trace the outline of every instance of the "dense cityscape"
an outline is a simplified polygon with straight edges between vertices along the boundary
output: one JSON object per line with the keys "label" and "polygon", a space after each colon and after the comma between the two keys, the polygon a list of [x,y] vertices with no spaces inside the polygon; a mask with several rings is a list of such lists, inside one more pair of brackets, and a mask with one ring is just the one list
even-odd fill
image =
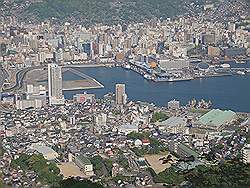
{"label": "dense cityscape", "polygon": [[[127,92],[125,81],[113,84],[111,91],[100,97],[95,94],[94,90],[101,90],[107,86],[97,78],[81,70],[102,68],[111,69],[119,68],[139,74],[146,82],[154,84],[168,83],[173,84],[220,77],[249,77],[250,67],[249,2],[244,0],[214,1],[184,1],[169,15],[162,13],[160,8],[147,17],[134,18],[140,9],[131,11],[127,20],[121,12],[114,14],[112,19],[93,18],[89,15],[85,17],[76,10],[75,4],[81,7],[83,2],[72,0],[72,5],[58,1],[50,2],[46,0],[7,1],[3,0],[0,4],[0,157],[0,187],[36,188],[127,187],[250,187],[250,139],[249,126],[250,111],[238,111],[228,108],[218,109],[212,100],[202,96],[198,99],[192,98],[185,104],[177,98],[172,99],[162,106],[156,105],[155,102],[131,100],[131,93]],[[113,9],[128,12],[128,8],[139,6],[150,7],[148,2],[132,1],[106,1]],[[98,2],[90,6],[103,6],[104,12],[109,10],[103,1]],[[71,98],[65,96],[66,91],[75,91]],[[237,99],[241,97],[241,93],[246,91],[238,91]],[[57,14],[48,12],[53,7]],[[244,102],[250,106],[249,98]],[[68,7],[64,14],[60,11]],[[40,8],[36,15],[31,10],[35,11]],[[100,12],[99,8],[93,10]],[[69,13],[74,8],[75,12]],[[170,8],[174,5],[169,3]]]}

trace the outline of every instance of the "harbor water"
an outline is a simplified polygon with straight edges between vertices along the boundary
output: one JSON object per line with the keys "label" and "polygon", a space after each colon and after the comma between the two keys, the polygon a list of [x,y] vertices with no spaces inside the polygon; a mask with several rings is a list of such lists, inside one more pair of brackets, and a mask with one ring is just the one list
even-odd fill
{"label": "harbor water", "polygon": [[[108,68],[106,67],[100,67],[96,68],[78,68],[76,69],[94,78],[105,86],[101,89],[80,90],[74,91],[65,91],[64,94],[67,99],[71,99],[74,94],[86,92],[96,94],[97,98],[100,98],[109,92],[114,92],[115,83],[122,83],[126,84],[126,92],[130,100],[139,101],[143,101],[153,103],[159,106],[165,106],[167,102],[173,99],[179,100],[183,106],[184,105],[194,98],[198,100],[202,99],[211,100],[213,104],[212,108],[229,109],[242,112],[250,112],[250,75],[239,75],[220,77],[215,77],[192,80],[193,81],[171,82],[156,82],[148,81],[138,74],[130,70],[119,67]],[[76,75],[67,73],[63,79],[67,80],[76,79]]]}

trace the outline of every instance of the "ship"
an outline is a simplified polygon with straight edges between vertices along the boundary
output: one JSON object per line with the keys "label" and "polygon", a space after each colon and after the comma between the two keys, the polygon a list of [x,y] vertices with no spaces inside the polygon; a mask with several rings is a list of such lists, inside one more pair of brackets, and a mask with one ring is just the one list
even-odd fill
{"label": "ship", "polygon": [[130,70],[131,68],[132,67],[128,64],[127,64],[123,67],[126,69]]}
{"label": "ship", "polygon": [[245,75],[245,72],[241,71],[237,71],[236,73],[240,75]]}
{"label": "ship", "polygon": [[189,81],[194,79],[192,77],[178,78],[174,78],[170,77],[168,80],[168,82],[172,82],[183,81]]}
{"label": "ship", "polygon": [[235,63],[238,64],[244,64],[246,62],[242,60],[240,61],[235,60]]}
{"label": "ship", "polygon": [[151,75],[147,74],[144,74],[144,78],[148,80],[152,80],[152,79]]}

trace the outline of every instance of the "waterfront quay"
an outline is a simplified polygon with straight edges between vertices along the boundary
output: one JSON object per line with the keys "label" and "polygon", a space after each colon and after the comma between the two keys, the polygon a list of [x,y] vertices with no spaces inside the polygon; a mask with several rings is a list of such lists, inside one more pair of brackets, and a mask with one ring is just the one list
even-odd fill
{"label": "waterfront quay", "polygon": [[[198,79],[212,77],[228,76],[237,75],[244,75],[250,73],[249,68],[243,67],[231,67],[230,64],[224,62],[213,64],[209,62],[201,61],[194,62],[187,60],[182,59],[180,60],[173,60],[171,66],[167,65],[159,66],[161,64],[158,62],[156,67],[156,62],[150,63],[152,64],[139,61],[129,61],[121,66],[127,70],[131,70],[143,76],[145,79],[154,81],[155,82],[165,82],[188,81]],[[178,66],[178,61],[183,61],[179,64]],[[234,63],[238,64],[236,61]],[[240,63],[243,64],[245,63]]]}
{"label": "waterfront quay", "polygon": [[[78,90],[90,89],[94,89],[103,88],[104,86],[99,82],[93,78],[77,70],[76,68],[85,67],[85,66],[90,67],[96,67],[93,65],[79,65],[77,66],[70,66],[72,67],[71,69],[69,65],[62,68],[62,74],[64,78],[65,73],[66,74],[70,74],[76,77],[76,79],[72,80],[65,80],[63,79],[63,91]],[[47,87],[47,70],[45,69],[41,70],[37,69],[39,70],[30,71],[27,75],[24,80],[25,85],[29,85],[31,84],[36,85],[40,85],[40,84]],[[101,65],[97,66],[100,67],[100,66]]]}
{"label": "waterfront quay", "polygon": [[75,69],[71,68],[64,68],[64,72],[68,71],[69,72],[78,76],[82,79],[76,80],[64,80],[63,83],[63,89],[64,91],[75,90],[92,89],[96,89],[105,87],[102,84],[93,78]]}
{"label": "waterfront quay", "polygon": [[[10,82],[7,83],[2,80],[2,85],[6,84],[8,86],[2,87],[3,92],[21,91],[25,90],[27,85],[42,85],[47,87],[47,79],[48,75],[46,66],[35,66],[33,67],[28,67],[23,69],[12,71]],[[113,66],[112,62],[107,64],[80,64],[62,65],[62,69],[63,74],[67,74],[68,72],[74,75],[78,78],[74,80],[64,80],[63,83],[63,89],[64,91],[75,90],[90,89],[94,89],[103,88],[104,86],[99,82],[93,78],[89,76],[78,71],[77,72],[77,68],[85,68],[104,67],[108,67]]]}

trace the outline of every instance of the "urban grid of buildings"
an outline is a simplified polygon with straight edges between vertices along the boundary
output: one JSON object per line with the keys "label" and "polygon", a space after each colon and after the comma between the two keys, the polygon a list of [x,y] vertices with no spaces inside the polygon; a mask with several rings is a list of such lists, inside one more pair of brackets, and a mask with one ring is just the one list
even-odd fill
{"label": "urban grid of buildings", "polygon": [[[157,174],[172,166],[181,171],[194,168],[198,165],[212,165],[204,156],[213,153],[214,157],[212,163],[217,164],[223,160],[231,160],[239,158],[245,163],[250,163],[250,145],[246,142],[249,129],[249,113],[243,113],[219,109],[211,109],[211,102],[191,100],[189,104],[185,105],[174,99],[168,102],[165,107],[159,107],[145,102],[131,101],[127,96],[125,83],[117,83],[114,87],[114,92],[106,94],[103,98],[99,99],[93,94],[84,92],[74,95],[72,99],[66,100],[63,94],[63,70],[84,66],[120,66],[137,72],[148,80],[169,82],[207,77],[240,74],[247,76],[249,69],[244,67],[236,68],[227,61],[231,61],[242,66],[249,57],[250,51],[250,37],[247,25],[239,24],[237,19],[224,22],[206,18],[217,8],[210,4],[204,7],[203,16],[193,17],[185,16],[164,20],[153,20],[143,23],[137,23],[125,25],[106,26],[100,24],[87,28],[67,22],[63,25],[52,25],[49,21],[38,24],[19,23],[14,17],[9,17],[0,22],[0,69],[0,86],[1,90],[0,113],[0,132],[1,148],[4,152],[1,157],[0,170],[5,184],[10,184],[19,187],[45,187],[39,183],[38,175],[32,171],[25,172],[11,168],[11,161],[19,158],[21,154],[41,154],[46,160],[55,162],[60,169],[60,173],[65,177],[77,177],[88,178],[96,182],[105,179],[108,186],[123,186],[133,184],[137,186],[156,185],[152,176],[146,169],[150,166]],[[112,161],[111,166],[104,166],[97,170],[92,159],[98,155],[104,160]],[[42,84],[36,82],[28,83],[23,81],[34,70],[33,77],[48,80]],[[109,177],[115,177],[119,176],[136,177],[133,182],[120,180],[116,181]],[[158,159],[168,155],[173,159],[165,164]],[[241,21],[245,23],[246,17],[242,16]]]}

